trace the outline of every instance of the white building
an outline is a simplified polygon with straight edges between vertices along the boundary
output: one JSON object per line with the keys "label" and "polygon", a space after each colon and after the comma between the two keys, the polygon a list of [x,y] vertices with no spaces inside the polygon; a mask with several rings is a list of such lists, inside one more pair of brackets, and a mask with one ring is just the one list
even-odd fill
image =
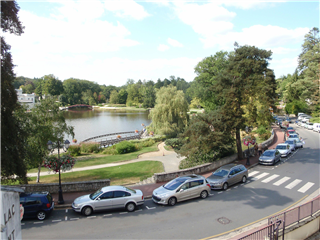
{"label": "white building", "polygon": [[22,93],[22,89],[16,89],[17,96],[18,102],[26,104],[29,107],[27,108],[32,108],[34,106],[35,102],[35,95],[34,93],[30,94],[24,94]]}

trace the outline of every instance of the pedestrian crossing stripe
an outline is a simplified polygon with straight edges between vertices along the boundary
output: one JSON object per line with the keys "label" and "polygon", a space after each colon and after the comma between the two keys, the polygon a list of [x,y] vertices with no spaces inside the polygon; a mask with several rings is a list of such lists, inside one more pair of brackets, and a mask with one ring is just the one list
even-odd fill
{"label": "pedestrian crossing stripe", "polygon": [[279,186],[290,179],[290,177],[283,177],[283,178],[273,184],[273,185],[278,186]]}
{"label": "pedestrian crossing stripe", "polygon": [[273,180],[278,177],[280,176],[276,174],[275,174],[271,176],[262,181],[263,183],[267,183]]}
{"label": "pedestrian crossing stripe", "polygon": [[259,171],[254,171],[252,172],[251,172],[247,175],[250,177],[251,177],[259,173]]}
{"label": "pedestrian crossing stripe", "polygon": [[263,173],[253,178],[253,180],[257,180],[262,178],[270,174],[268,173]]}
{"label": "pedestrian crossing stripe", "polygon": [[311,182],[306,183],[303,187],[302,187],[297,191],[303,193],[304,193],[315,184]]}
{"label": "pedestrian crossing stripe", "polygon": [[286,186],[285,188],[290,189],[292,189],[293,188],[301,182],[303,181],[299,179],[297,179],[295,180]]}

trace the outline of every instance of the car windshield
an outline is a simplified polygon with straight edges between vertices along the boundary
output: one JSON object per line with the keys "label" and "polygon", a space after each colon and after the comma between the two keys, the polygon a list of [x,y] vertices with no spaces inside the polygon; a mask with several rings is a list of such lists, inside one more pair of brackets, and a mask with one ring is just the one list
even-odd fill
{"label": "car windshield", "polygon": [[136,193],[136,191],[135,190],[130,188],[126,188],[127,191],[132,193]]}
{"label": "car windshield", "polygon": [[284,145],[279,145],[281,146],[277,146],[276,149],[286,149],[286,146]]}
{"label": "car windshield", "polygon": [[273,156],[274,154],[274,152],[272,151],[266,151],[261,155],[266,156]]}
{"label": "car windshield", "polygon": [[295,135],[289,135],[289,138],[299,138],[298,135],[294,134]]}
{"label": "car windshield", "polygon": [[97,190],[96,192],[89,195],[90,199],[94,200],[95,198],[99,196],[102,192],[101,189]]}
{"label": "car windshield", "polygon": [[180,186],[181,184],[185,182],[185,179],[182,179],[184,180],[177,178],[179,179],[175,179],[171,181],[164,185],[163,186],[165,189],[170,190],[174,190]]}
{"label": "car windshield", "polygon": [[285,143],[292,145],[295,143],[292,141],[286,141]]}
{"label": "car windshield", "polygon": [[220,169],[216,170],[213,174],[215,176],[224,177],[228,175],[229,171],[224,169]]}

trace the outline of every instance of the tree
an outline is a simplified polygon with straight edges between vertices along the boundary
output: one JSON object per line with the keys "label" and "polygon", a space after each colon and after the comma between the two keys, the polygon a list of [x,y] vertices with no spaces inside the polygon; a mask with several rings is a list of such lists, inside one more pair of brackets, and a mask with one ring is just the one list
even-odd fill
{"label": "tree", "polygon": [[151,131],[154,131],[155,133],[162,134],[174,137],[179,133],[183,132],[188,123],[189,118],[187,113],[188,111],[188,104],[185,98],[183,91],[179,90],[179,91],[173,86],[169,86],[167,87],[163,87],[157,91],[156,96],[156,103],[154,109],[150,112],[150,116],[152,120]]}
{"label": "tree", "polygon": [[113,90],[110,95],[110,97],[109,102],[114,104],[118,104],[119,102],[119,95],[117,91],[118,90]]}
{"label": "tree", "polygon": [[182,141],[183,145],[178,152],[180,154],[187,157],[188,164],[184,167],[190,167],[214,161],[226,155],[234,153],[234,139],[228,127],[225,123],[225,116],[218,111],[211,111],[208,113],[204,113],[193,116],[186,130],[180,135],[179,139]]}
{"label": "tree", "polygon": [[49,74],[51,75],[46,75],[43,77],[44,81],[43,92],[45,94],[49,94],[52,96],[56,96],[62,94],[64,90],[62,81],[58,80],[53,74]]}
{"label": "tree", "polygon": [[55,102],[55,98],[46,98],[41,101],[40,104],[37,104],[28,115],[29,123],[29,128],[30,134],[27,141],[28,153],[32,166],[38,167],[37,183],[40,179],[40,173],[41,167],[45,158],[49,153],[47,144],[49,140],[55,142],[59,141],[64,143],[63,139],[65,135],[70,135],[74,137],[73,127],[67,125],[62,111],[59,110],[59,106]]}
{"label": "tree", "polygon": [[119,92],[118,96],[119,98],[119,103],[122,104],[126,104],[127,100],[128,93],[127,92],[125,89],[121,89]]}
{"label": "tree", "polygon": [[[5,183],[15,179],[15,175],[17,176],[17,180],[21,183],[27,183],[26,173],[27,171],[27,165],[25,160],[26,152],[25,145],[27,134],[24,128],[24,122],[19,120],[19,112],[24,112],[24,109],[18,104],[16,92],[13,85],[15,79],[15,75],[13,70],[14,66],[12,62],[12,58],[10,50],[11,47],[6,42],[3,36],[1,36],[1,179],[2,183]],[[23,27],[18,17],[19,7],[16,1],[1,1],[1,28],[3,32],[8,32],[20,36],[23,32]]]}

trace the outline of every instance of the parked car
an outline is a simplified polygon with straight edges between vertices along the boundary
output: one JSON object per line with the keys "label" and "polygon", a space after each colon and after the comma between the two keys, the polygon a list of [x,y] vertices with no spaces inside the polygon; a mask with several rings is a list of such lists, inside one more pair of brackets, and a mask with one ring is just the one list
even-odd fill
{"label": "parked car", "polygon": [[207,181],[209,182],[211,189],[221,189],[225,190],[230,186],[239,182],[243,182],[244,184],[247,180],[248,176],[248,171],[246,167],[244,165],[240,164],[228,164],[226,165],[221,167],[214,172],[208,178],[207,176]]}
{"label": "parked car", "polygon": [[314,123],[308,122],[307,125],[307,129],[309,130],[313,130],[313,127]]}
{"label": "parked car", "polygon": [[314,123],[313,126],[313,131],[320,132],[320,123]]}
{"label": "parked car", "polygon": [[297,133],[293,133],[295,134],[291,134],[287,137],[290,138],[298,138],[299,140],[299,134]]}
{"label": "parked car", "polygon": [[269,165],[273,165],[277,162],[281,160],[281,154],[278,149],[274,149],[270,150],[266,150],[259,158],[259,164]]}
{"label": "parked car", "polygon": [[24,208],[24,213],[23,218],[36,218],[41,221],[42,221],[51,213],[54,208],[54,202],[52,197],[50,193],[48,192],[25,192],[20,194],[20,203]]}
{"label": "parked car", "polygon": [[305,117],[309,117],[309,115],[303,114],[301,114],[298,118],[298,120],[301,120]]}
{"label": "parked car", "polygon": [[200,197],[203,199],[207,198],[210,192],[210,186],[204,176],[194,174],[178,177],[158,188],[153,191],[152,199],[155,203],[160,204],[174,206],[176,203],[194,198]]}
{"label": "parked car", "polygon": [[294,141],[295,145],[295,148],[303,148],[303,144],[299,137],[296,135],[292,135],[291,137],[291,134],[287,140],[288,141]]}
{"label": "parked car", "polygon": [[312,118],[308,116],[303,118],[300,120],[304,123],[309,122],[309,120]]}
{"label": "parked car", "polygon": [[290,130],[294,130],[294,128],[292,127],[287,127],[287,131]]}
{"label": "parked car", "polygon": [[72,204],[72,207],[75,212],[80,212],[87,217],[93,213],[91,212],[104,210],[125,208],[129,212],[134,211],[138,205],[144,205],[144,196],[141,190],[137,189],[132,189],[127,187],[121,186],[106,186],[99,189],[94,193],[81,196],[81,197],[76,198]]}
{"label": "parked car", "polygon": [[296,141],[294,140],[289,140],[285,141],[285,143],[290,145],[290,148],[291,152],[294,152],[296,148]]}
{"label": "parked car", "polygon": [[287,137],[291,134],[292,134],[296,133],[294,129],[291,129],[286,131],[287,135]]}
{"label": "parked car", "polygon": [[290,145],[282,143],[283,144],[278,144],[275,149],[279,151],[281,155],[281,157],[286,157],[291,153],[290,146]]}

